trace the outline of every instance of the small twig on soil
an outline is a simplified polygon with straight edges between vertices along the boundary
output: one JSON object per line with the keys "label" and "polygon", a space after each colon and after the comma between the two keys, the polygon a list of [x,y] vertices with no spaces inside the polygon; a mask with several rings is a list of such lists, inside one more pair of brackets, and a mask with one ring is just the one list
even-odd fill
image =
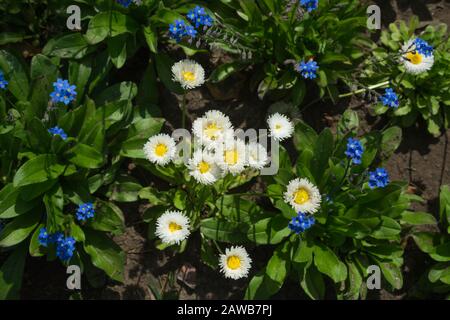
{"label": "small twig on soil", "polygon": [[357,90],[344,94],[339,95],[338,97],[341,98],[347,97],[358,94],[362,93],[382,87],[389,85],[390,81],[384,81],[386,82],[379,83],[368,87]]}

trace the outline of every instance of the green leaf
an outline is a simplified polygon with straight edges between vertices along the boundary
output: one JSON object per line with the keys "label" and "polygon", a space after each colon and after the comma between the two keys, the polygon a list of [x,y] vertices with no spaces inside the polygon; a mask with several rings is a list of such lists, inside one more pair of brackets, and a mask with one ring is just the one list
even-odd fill
{"label": "green leaf", "polygon": [[176,208],[180,210],[185,210],[186,206],[187,197],[187,193],[185,191],[178,189],[175,193],[173,200],[173,203]]}
{"label": "green leaf", "polygon": [[222,197],[218,198],[215,204],[221,215],[225,216],[229,221],[244,222],[248,222],[251,220],[260,220],[262,213],[262,209],[255,203],[237,196],[232,195],[225,195]]}
{"label": "green leaf", "polygon": [[13,218],[17,216],[21,215],[33,209],[37,205],[36,201],[23,201],[19,196],[22,191],[18,188],[14,188],[13,184],[11,183],[5,186],[0,192],[0,218],[3,219]]}
{"label": "green leaf", "polygon": [[34,117],[28,124],[27,129],[28,133],[28,140],[31,147],[36,153],[45,153],[49,150],[51,141],[51,137],[49,133],[47,128],[45,128],[44,124],[38,118]]}
{"label": "green leaf", "polygon": [[87,86],[92,70],[91,59],[84,59],[80,61],[69,60],[69,83],[76,85],[77,89],[76,88],[77,94],[77,101],[81,101]]}
{"label": "green leaf", "polygon": [[289,242],[286,242],[282,245],[278,246],[274,252],[273,256],[271,258],[268,262],[266,269],[266,276],[275,283],[276,283],[278,288],[277,292],[281,288],[290,270],[290,258],[289,256],[291,247]]}
{"label": "green leaf", "polygon": [[127,58],[127,35],[123,34],[122,34],[115,37],[109,38],[107,42],[108,46],[108,51],[110,55],[111,59],[111,60],[118,70],[124,66]]}
{"label": "green leaf", "polygon": [[167,194],[163,193],[165,192],[160,191],[153,187],[145,187],[140,190],[139,194],[139,198],[149,200],[150,204],[155,205],[165,204],[166,200],[169,201],[169,199],[166,199]]}
{"label": "green leaf", "polygon": [[122,212],[120,208],[110,202],[104,201],[97,199],[95,203],[95,210],[96,212],[93,219],[87,222],[87,225],[91,228],[100,231],[111,232],[115,234],[121,234],[125,229],[125,220]]}
{"label": "green leaf", "polygon": [[402,273],[400,267],[396,266],[394,263],[388,262],[381,262],[378,260],[376,260],[378,263],[385,278],[392,286],[394,288],[398,290],[402,288],[403,284],[403,278]]}
{"label": "green leaf", "polygon": [[226,79],[234,73],[238,72],[239,71],[247,65],[239,61],[232,61],[234,62],[226,63],[222,64],[215,69],[211,74],[209,80],[213,83],[217,83],[222,81]]}
{"label": "green leaf", "polygon": [[245,243],[246,239],[247,225],[241,224],[234,222],[229,222],[225,220],[219,220],[215,218],[208,218],[201,221],[200,226],[200,232],[207,238],[222,242],[233,243]]}
{"label": "green leaf", "polygon": [[294,254],[292,258],[292,261],[300,264],[313,262],[312,261],[313,255],[313,246],[306,240],[299,239],[300,242],[297,249]]}
{"label": "green leaf", "polygon": [[102,41],[107,37],[114,37],[121,34],[128,33],[132,33],[136,32],[139,26],[136,22],[131,16],[123,14],[117,11],[112,11],[101,12],[92,18],[89,24],[86,36],[87,41],[91,44],[96,44]]}
{"label": "green leaf", "polygon": [[145,159],[146,157],[143,151],[143,147],[144,145],[150,137],[159,133],[161,129],[165,119],[157,118],[146,118],[144,119],[140,119],[131,125],[129,129],[127,139],[123,142],[122,146],[121,155],[126,157],[135,158]]}
{"label": "green leaf", "polygon": [[412,236],[415,242],[421,251],[425,252],[426,253],[434,253],[436,249],[435,248],[435,243],[434,245],[435,240],[435,236],[433,233],[427,232],[415,232]]}
{"label": "green leaf", "polygon": [[45,227],[45,224],[40,224],[35,230],[31,238],[29,246],[29,252],[32,257],[40,257],[44,255],[45,253],[42,249],[42,247],[38,240],[41,228]]}
{"label": "green leaf", "polygon": [[[253,277],[248,286],[245,295],[245,299],[258,300],[269,298],[279,291],[284,282],[285,279],[289,272],[290,267],[289,264],[288,255],[289,243],[287,242],[282,246],[280,246],[276,249],[265,270],[259,273]],[[267,269],[271,269],[268,272]]]}
{"label": "green leaf", "polygon": [[0,269],[0,300],[19,299],[20,290],[22,285],[23,273],[25,265],[27,254],[27,247],[24,243],[15,249],[9,256],[5,262]]}
{"label": "green leaf", "polygon": [[97,95],[94,102],[98,105],[102,105],[110,103],[115,103],[119,101],[130,101],[136,97],[138,89],[136,84],[132,82],[121,82],[113,85],[109,87]]}
{"label": "green leaf", "polygon": [[401,227],[399,223],[395,220],[391,218],[386,216],[382,216],[381,219],[381,225],[370,235],[374,238],[379,239],[398,239],[398,237],[401,231]]}
{"label": "green leaf", "polygon": [[351,257],[347,259],[346,258],[348,270],[348,288],[346,288],[346,291],[344,295],[345,299],[355,300],[359,299],[360,295],[361,288],[363,285],[363,277],[359,270],[356,262],[351,259]]}
{"label": "green leaf", "polygon": [[450,266],[444,263],[438,263],[431,268],[428,274],[428,279],[433,283],[437,282],[439,280],[443,281],[444,283],[449,284],[448,278],[449,280],[450,278]]}
{"label": "green leaf", "polygon": [[402,132],[401,128],[397,127],[391,127],[382,132],[381,149],[381,155],[382,159],[389,159],[399,147],[402,140]]}
{"label": "green leaf", "polygon": [[88,54],[96,49],[95,47],[89,45],[84,36],[80,33],[71,33],[52,39],[51,38],[42,50],[42,53],[47,56],[56,56],[61,58],[70,59],[80,59],[84,57]]}
{"label": "green leaf", "polygon": [[204,263],[213,269],[217,269],[219,261],[218,262],[218,257],[212,246],[205,240],[204,239],[201,243],[201,251],[200,253],[202,262]]}
{"label": "green leaf", "polygon": [[77,241],[75,242],[84,242],[85,240],[85,235],[83,229],[73,221],[72,221],[70,225],[70,233],[72,237]]}
{"label": "green leaf", "polygon": [[184,16],[183,16],[176,11],[168,8],[160,7],[156,12],[150,19],[155,20],[161,22],[166,25],[171,24],[176,20],[179,19],[184,20]]}
{"label": "green leaf", "polygon": [[31,184],[43,182],[51,179],[55,179],[63,173],[64,167],[56,162],[56,156],[49,154],[42,154],[28,161],[23,165],[19,169],[14,177],[13,181],[14,187],[26,186]]}
{"label": "green leaf", "polygon": [[143,220],[148,223],[155,220],[161,216],[166,210],[167,212],[168,207],[164,205],[155,205],[146,209],[143,215]]}
{"label": "green leaf", "polygon": [[62,189],[60,185],[56,184],[53,188],[46,193],[43,198],[43,201],[45,205],[47,216],[47,226],[50,233],[58,231],[59,227],[63,224],[64,220],[63,208],[64,204],[64,194]]}
{"label": "green leaf", "polygon": [[0,35],[0,45],[5,45],[11,43],[15,43],[22,42],[26,37],[25,35],[21,33],[11,32],[1,32]]}
{"label": "green leaf", "polygon": [[158,41],[158,37],[157,32],[154,27],[149,26],[145,26],[143,29],[143,32],[148,46],[151,52],[156,53],[157,53]]}
{"label": "green leaf", "polygon": [[358,129],[359,127],[359,119],[358,114],[355,110],[348,109],[343,113],[342,117],[339,122],[338,127],[338,133],[342,135],[344,135],[349,132],[351,132]]}
{"label": "green leaf", "polygon": [[111,278],[116,281],[123,282],[124,272],[125,256],[120,247],[105,234],[101,232],[85,229],[85,233],[86,239],[84,243],[84,249],[90,256],[94,266],[104,271]]}
{"label": "green leaf", "polygon": [[307,149],[313,151],[318,136],[316,132],[304,122],[301,121],[296,124],[295,129],[294,140],[294,144],[297,150],[300,151]]}
{"label": "green leaf", "polygon": [[139,191],[143,188],[140,184],[136,182],[132,179],[126,179],[122,181],[116,181],[110,185],[109,189],[106,195],[111,200],[119,202],[134,202],[138,200]]}
{"label": "green leaf", "polygon": [[156,62],[156,67],[158,75],[161,81],[167,89],[174,93],[183,95],[184,91],[181,86],[177,83],[173,81],[172,77],[172,73],[171,69],[174,63],[170,57],[166,54],[160,53],[155,56]]}
{"label": "green leaf", "polygon": [[433,215],[423,212],[414,212],[404,211],[406,212],[402,213],[401,222],[413,225],[421,225],[432,224],[436,224],[437,222]]}
{"label": "green leaf", "polygon": [[336,283],[346,280],[347,276],[347,269],[345,265],[336,255],[330,248],[322,244],[318,244],[313,247],[314,255],[314,263],[319,271],[329,276]]}
{"label": "green leaf", "polygon": [[53,89],[53,84],[56,80],[59,73],[58,66],[49,58],[41,54],[36,54],[31,61],[31,69],[30,74],[32,87],[30,101],[30,107],[28,107],[24,110],[25,118],[29,120],[35,118],[41,119],[44,117],[47,110],[50,98],[49,96]]}
{"label": "green leaf", "polygon": [[334,140],[331,131],[327,128],[320,134],[315,144],[313,151],[313,157],[311,161],[311,172],[314,177],[316,182],[321,182],[325,172],[328,167],[329,160],[333,152],[334,148]]}
{"label": "green leaf", "polygon": [[149,113],[149,115],[153,117],[161,115],[161,112],[157,106],[155,106],[159,100],[159,93],[158,84],[155,67],[155,63],[152,59],[148,64],[138,88],[137,105]]}
{"label": "green leaf", "polygon": [[303,102],[306,95],[306,86],[305,81],[301,80],[303,79],[298,79],[296,83],[292,89],[292,103],[296,106],[300,106]]}
{"label": "green leaf", "polygon": [[28,98],[30,89],[29,84],[28,73],[25,69],[23,65],[15,56],[8,52],[4,50],[0,50],[0,69],[3,71],[5,79],[9,82],[8,86],[8,90],[20,101],[26,101]]}
{"label": "green leaf", "polygon": [[322,275],[313,264],[309,264],[304,270],[304,273],[301,282],[300,281],[301,286],[305,292],[311,299],[318,300],[323,299],[325,292],[325,285],[324,280]]}
{"label": "green leaf", "polygon": [[81,143],[77,143],[72,149],[70,149],[67,153],[68,160],[79,167],[91,169],[100,168],[103,164],[103,155],[98,151],[92,147]]}
{"label": "green leaf", "polygon": [[14,219],[6,225],[0,234],[0,247],[10,247],[20,243],[25,240],[36,227],[40,219],[40,214],[34,212],[22,215]]}
{"label": "green leaf", "polygon": [[283,216],[277,215],[277,216],[269,218],[262,219],[255,223],[256,224],[251,224],[247,234],[248,239],[258,244],[277,244],[290,235],[291,231],[288,227],[288,221]]}
{"label": "green leaf", "polygon": [[[439,213],[440,221],[444,223],[446,220],[446,222],[449,227],[450,223],[450,188],[448,185],[444,185],[441,187],[440,194],[440,198],[439,196],[440,202],[440,206]],[[446,219],[445,217],[446,214]]]}
{"label": "green leaf", "polygon": [[250,281],[245,293],[244,300],[266,299],[271,296],[271,292],[276,292],[276,287],[276,284],[272,286],[272,289],[271,284],[263,272],[259,272],[258,274],[253,277]]}

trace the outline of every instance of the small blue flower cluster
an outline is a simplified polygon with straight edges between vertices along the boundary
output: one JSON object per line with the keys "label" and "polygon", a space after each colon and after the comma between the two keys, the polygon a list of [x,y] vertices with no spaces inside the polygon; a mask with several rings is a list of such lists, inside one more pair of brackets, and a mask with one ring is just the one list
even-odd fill
{"label": "small blue flower cluster", "polygon": [[311,59],[307,62],[303,61],[298,64],[297,63],[296,69],[299,73],[300,72],[305,79],[314,79],[318,76],[316,74],[318,67],[319,69],[317,62],[315,62],[315,61]]}
{"label": "small blue flower cluster", "polygon": [[360,141],[356,139],[350,138],[348,138],[347,143],[347,150],[345,151],[345,155],[349,158],[351,159],[352,163],[357,164],[357,165],[361,164],[361,160],[364,150],[364,149]]}
{"label": "small blue flower cluster", "polygon": [[56,254],[58,258],[63,261],[67,261],[70,260],[73,255],[73,253],[75,250],[75,246],[76,240],[72,237],[64,237],[66,238],[62,238],[59,242],[57,242]]}
{"label": "small blue flower cluster", "polygon": [[77,94],[75,85],[70,85],[68,81],[60,78],[56,80],[58,81],[53,83],[54,90],[50,95],[52,101],[56,103],[61,102],[67,105],[72,101],[75,100]]}
{"label": "small blue flower cluster", "polygon": [[198,28],[202,26],[205,27],[209,27],[213,25],[213,19],[206,13],[205,9],[199,6],[196,6],[195,8],[189,11],[186,17],[195,25],[195,28]]}
{"label": "small blue flower cluster", "polygon": [[195,38],[197,34],[197,30],[192,26],[191,25],[187,25],[184,20],[177,19],[174,23],[169,25],[169,31],[171,38],[175,39],[178,43],[183,37],[188,36],[191,38]]}
{"label": "small blue flower cluster", "polygon": [[369,172],[369,180],[368,184],[371,189],[378,188],[382,188],[386,187],[389,183],[390,182],[388,172],[383,168],[377,168],[375,171]]}
{"label": "small blue flower cluster", "polygon": [[381,98],[381,100],[384,106],[387,106],[393,108],[398,108],[399,104],[398,96],[397,95],[393,90],[392,88],[387,88],[386,90],[385,88],[385,93]]}
{"label": "small blue flower cluster", "polygon": [[9,82],[4,78],[4,74],[0,69],[0,88],[2,89],[6,89],[7,86]]}
{"label": "small blue flower cluster", "polygon": [[190,40],[195,39],[198,33],[199,32],[195,29],[203,26],[203,30],[213,25],[213,19],[206,12],[204,8],[197,6],[188,12],[187,17],[194,25],[194,26],[188,24],[183,20],[178,19],[174,21],[174,23],[169,25],[169,31],[170,37],[174,39],[178,42],[182,40],[185,36],[190,38]]}
{"label": "small blue flower cluster", "polygon": [[131,4],[132,2],[133,4],[133,0],[116,0],[116,2],[126,8],[128,8]]}
{"label": "small blue flower cluster", "polygon": [[63,129],[57,126],[54,127],[47,130],[51,135],[56,136],[56,135],[60,136],[63,140],[66,140],[68,136],[67,135]]}
{"label": "small blue flower cluster", "polygon": [[424,40],[419,38],[416,38],[415,41],[416,50],[421,54],[427,57],[432,56],[434,50],[432,46],[428,44],[429,43]]}
{"label": "small blue flower cluster", "polygon": [[297,216],[292,218],[292,219],[288,226],[290,230],[291,230],[297,234],[299,234],[305,231],[310,228],[315,224],[315,220],[314,217],[310,216],[306,216],[303,212],[299,212]]}
{"label": "small blue flower cluster", "polygon": [[300,0],[300,5],[306,8],[308,12],[310,12],[318,8],[318,4],[319,0]]}
{"label": "small blue flower cluster", "polygon": [[62,232],[57,232],[53,234],[49,234],[45,228],[41,228],[38,237],[38,241],[42,246],[46,247],[50,244],[56,244],[56,254],[58,258],[62,261],[68,261],[72,257],[75,250],[75,240],[72,236],[65,237]]}
{"label": "small blue flower cluster", "polygon": [[92,203],[84,203],[80,205],[79,206],[76,212],[76,216],[78,221],[84,221],[88,219],[89,218],[93,218],[95,213],[95,211],[94,207]]}

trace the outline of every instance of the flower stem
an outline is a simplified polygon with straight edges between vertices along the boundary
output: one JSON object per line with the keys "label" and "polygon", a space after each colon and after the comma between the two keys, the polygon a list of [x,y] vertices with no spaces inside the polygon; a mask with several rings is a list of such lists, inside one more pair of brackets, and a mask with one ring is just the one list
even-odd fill
{"label": "flower stem", "polygon": [[339,98],[342,98],[358,94],[363,93],[367,91],[372,90],[389,85],[390,81],[386,81],[381,83],[380,83],[370,86],[366,88],[359,89],[348,93],[339,95]]}
{"label": "flower stem", "polygon": [[333,189],[330,193],[329,195],[330,197],[333,196],[336,191],[342,187],[342,185],[346,178],[351,165],[352,160],[350,159],[348,159],[344,174],[340,181]]}
{"label": "flower stem", "polygon": [[182,110],[182,128],[185,129],[186,127],[187,110],[186,109],[186,92],[183,93],[182,102],[182,106],[181,104]]}

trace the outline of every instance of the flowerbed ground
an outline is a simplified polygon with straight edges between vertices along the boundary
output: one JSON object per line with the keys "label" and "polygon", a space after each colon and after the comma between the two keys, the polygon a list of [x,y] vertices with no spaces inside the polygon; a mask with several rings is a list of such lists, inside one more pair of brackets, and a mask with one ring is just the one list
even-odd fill
{"label": "flowerbed ground", "polygon": [[[156,299],[159,292],[165,292],[165,298],[197,299],[242,298],[248,280],[231,282],[201,263],[199,257],[199,239],[190,242],[187,250],[182,255],[170,256],[170,251],[158,251],[152,248],[147,238],[147,224],[141,222],[140,216],[145,208],[143,204],[121,205],[126,218],[126,233],[114,239],[126,253],[125,282],[120,284],[102,277],[98,278],[98,288],[94,288],[83,282],[82,297],[90,299]],[[386,166],[393,180],[404,180],[409,182],[411,190],[425,199],[425,203],[415,208],[420,211],[437,213],[439,186],[450,183],[450,152],[448,144],[450,130],[437,139],[426,134],[426,128],[413,127],[405,130],[402,144]],[[229,115],[232,121],[238,127],[263,127],[269,105],[246,93],[248,74],[241,73],[220,84],[220,88],[210,86],[190,92],[187,98],[189,115],[194,118],[211,109],[218,109]],[[76,296],[65,288],[66,276],[64,267],[41,258],[27,261],[22,293],[23,299],[65,299]],[[430,21],[450,23],[450,1],[412,1],[402,0],[392,1],[380,0],[375,2],[382,7],[383,26],[398,19],[407,19],[413,14],[418,15],[423,24]],[[335,128],[342,112],[349,106],[360,114],[365,132],[381,128],[386,124],[376,122],[376,118],[371,116],[369,111],[370,107],[361,97],[353,97],[335,106],[323,103],[310,105],[303,115],[306,122],[317,130],[327,127]],[[411,240],[404,239],[406,246],[404,271],[405,283],[402,290],[392,293],[383,290],[371,293],[368,298],[377,299],[398,299],[412,297],[419,276],[426,268],[424,254],[417,249]],[[160,86],[162,116],[167,119],[166,130],[179,127],[181,123],[177,97]],[[305,298],[294,282],[289,281],[274,298],[297,299]],[[210,56],[203,55],[199,60],[204,65],[207,72],[212,70],[212,66],[227,61],[228,57],[214,51]],[[127,79],[140,72],[139,60],[146,57],[144,52],[127,62],[128,75],[117,73],[118,80]],[[252,272],[259,270],[270,255],[268,248],[257,248],[252,251],[255,263],[252,267]],[[139,175],[131,162],[128,167],[130,175]],[[148,183],[163,183],[148,177]],[[257,189],[261,187],[261,181],[252,188]]]}

